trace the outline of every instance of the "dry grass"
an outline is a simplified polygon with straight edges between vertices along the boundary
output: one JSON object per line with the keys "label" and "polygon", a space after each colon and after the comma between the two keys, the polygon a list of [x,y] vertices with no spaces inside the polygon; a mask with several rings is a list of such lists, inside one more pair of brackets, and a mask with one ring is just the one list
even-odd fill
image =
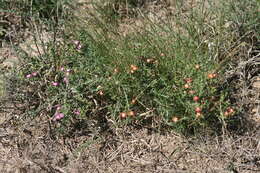
{"label": "dry grass", "polygon": [[[237,49],[235,53],[240,56],[235,56],[236,59],[233,60],[233,64],[230,69],[226,73],[226,85],[233,86],[232,94],[233,100],[237,105],[237,106],[241,111],[241,118],[247,122],[248,130],[250,127],[259,126],[260,124],[259,101],[260,97],[259,93],[260,89],[259,81],[260,67],[260,63],[259,59],[260,53],[258,46],[259,43],[252,42],[248,44],[243,46]],[[251,36],[252,40],[253,40],[254,36]]]}
{"label": "dry grass", "polygon": [[192,138],[188,138],[172,133],[161,134],[150,129],[117,129],[104,133],[100,136],[89,134],[80,135],[68,138],[59,138],[53,139],[47,120],[42,119],[40,127],[37,123],[40,119],[37,119],[27,123],[26,128],[21,125],[18,130],[11,126],[12,120],[7,123],[5,127],[1,126],[1,146],[0,169],[4,172],[83,172],[175,172],[256,172],[260,171],[260,138],[259,127],[255,131],[249,132],[243,135],[227,135],[211,137],[199,136]]}

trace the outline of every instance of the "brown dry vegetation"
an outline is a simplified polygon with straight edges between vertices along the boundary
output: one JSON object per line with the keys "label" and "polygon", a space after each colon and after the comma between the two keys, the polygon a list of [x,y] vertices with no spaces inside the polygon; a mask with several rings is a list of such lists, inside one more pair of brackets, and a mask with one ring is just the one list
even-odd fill
{"label": "brown dry vegetation", "polygon": [[260,137],[259,128],[242,135],[235,135],[224,134],[220,136],[213,137],[198,136],[191,138],[172,133],[167,133],[163,134],[147,129],[135,129],[125,128],[112,131],[106,132],[101,135],[89,134],[81,134],[69,137],[61,137],[54,139],[48,126],[48,120],[41,120],[41,124],[36,120],[27,123],[26,127],[21,126],[17,129],[9,127],[13,120],[8,121],[5,128],[1,128],[1,168],[2,172],[129,172],[226,172],[258,172],[260,165],[260,146],[259,139]]}
{"label": "brown dry vegetation", "polygon": [[[61,173],[100,172],[137,173],[159,172],[157,173],[187,172],[246,173],[260,172],[260,124],[259,103],[260,99],[259,72],[259,50],[253,50],[257,53],[245,54],[247,47],[242,48],[238,50],[243,56],[227,73],[227,85],[235,84],[237,86],[234,90],[233,96],[235,101],[246,109],[243,114],[241,119],[240,126],[235,128],[231,132],[225,129],[218,135],[209,136],[204,134],[197,134],[196,136],[188,137],[177,134],[173,132],[162,132],[156,129],[141,127],[125,127],[121,128],[111,127],[104,131],[95,133],[86,131],[81,131],[69,136],[55,136],[48,117],[44,115],[40,115],[33,119],[21,116],[19,108],[24,106],[25,103],[14,103],[9,98],[2,99],[1,106],[0,123],[0,172],[15,172],[28,173],[32,172]],[[133,26],[143,23],[138,18],[135,22],[133,19],[124,19],[125,21],[120,24],[121,35],[134,31]],[[153,6],[149,6],[146,9],[156,8]],[[164,14],[163,9],[160,13]],[[129,23],[133,23],[132,27]]]}

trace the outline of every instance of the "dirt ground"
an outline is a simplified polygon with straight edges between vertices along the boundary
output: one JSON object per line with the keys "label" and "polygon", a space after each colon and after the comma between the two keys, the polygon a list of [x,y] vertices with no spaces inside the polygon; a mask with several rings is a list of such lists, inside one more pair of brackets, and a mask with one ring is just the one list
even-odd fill
{"label": "dirt ground", "polygon": [[[20,113],[15,105],[20,105],[10,101],[4,97],[1,102],[0,123],[0,172],[7,173],[80,173],[92,172],[109,173],[147,173],[151,172],[158,173],[201,173],[205,172],[214,173],[255,173],[260,172],[260,80],[258,75],[247,80],[245,88],[243,90],[246,94],[242,97],[248,99],[248,116],[252,122],[252,127],[245,130],[240,134],[223,131],[222,135],[206,136],[203,134],[191,137],[186,137],[173,132],[162,133],[158,132],[154,129],[129,127],[119,128],[112,128],[100,134],[84,132],[68,137],[53,136],[53,130],[48,118],[44,115],[40,115],[33,119],[20,117]],[[12,68],[18,62],[11,50],[3,51],[1,47],[1,52],[0,57],[6,59],[2,62],[2,66],[9,66],[6,68]],[[259,62],[256,57],[252,57],[250,61],[241,62],[241,66],[232,72],[229,72],[231,76],[237,72],[245,70],[247,64]],[[8,58],[16,60],[8,64]],[[243,83],[239,78],[237,81]],[[244,126],[249,125],[245,123]]]}
{"label": "dirt ground", "polygon": [[[53,172],[67,173],[94,172],[114,172],[123,173],[144,172],[144,173],[153,172],[163,173],[170,172],[209,172],[234,173],[238,172],[251,173],[260,171],[260,126],[253,131],[240,135],[230,135],[226,134],[219,136],[212,137],[206,136],[186,137],[173,133],[160,134],[144,128],[140,129],[121,128],[113,131],[107,132],[102,135],[88,134],[82,134],[68,138],[63,137],[55,139],[52,137],[50,128],[48,126],[48,120],[42,120],[39,126],[39,119],[26,123],[26,127],[22,126],[15,128],[15,120],[10,119],[1,125],[0,132],[0,168],[1,172],[44,172],[48,173]],[[8,117],[15,116],[9,114]]]}

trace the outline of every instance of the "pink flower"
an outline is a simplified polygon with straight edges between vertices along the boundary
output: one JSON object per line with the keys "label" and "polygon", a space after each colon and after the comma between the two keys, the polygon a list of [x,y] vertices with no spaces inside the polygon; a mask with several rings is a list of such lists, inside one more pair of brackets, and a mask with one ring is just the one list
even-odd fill
{"label": "pink flower", "polygon": [[60,105],[56,105],[56,111],[58,111],[62,108],[61,107]]}
{"label": "pink flower", "polygon": [[59,83],[57,82],[52,82],[53,87],[54,86],[58,86]]}
{"label": "pink flower", "polygon": [[64,71],[64,67],[62,67],[61,66],[60,71]]}
{"label": "pink flower", "polygon": [[27,74],[26,77],[27,78],[31,78],[33,76],[31,74]]}
{"label": "pink flower", "polygon": [[80,50],[82,47],[81,43],[80,45],[79,43],[76,47],[77,50]]}
{"label": "pink flower", "polygon": [[74,114],[79,115],[80,115],[80,110],[76,109],[75,111],[74,109]]}
{"label": "pink flower", "polygon": [[74,45],[78,45],[80,42],[81,41],[75,40],[73,42]]}
{"label": "pink flower", "polygon": [[59,120],[63,118],[64,118],[64,114],[62,113],[55,113],[53,120],[55,120],[53,121]]}
{"label": "pink flower", "polygon": [[67,84],[68,84],[69,81],[67,77],[66,77],[62,80]]}
{"label": "pink flower", "polygon": [[36,76],[37,74],[37,72],[33,72],[32,75],[32,76]]}
{"label": "pink flower", "polygon": [[81,46],[80,41],[76,40],[74,40],[73,43],[76,47],[77,50],[80,50],[82,48],[82,44]]}
{"label": "pink flower", "polygon": [[63,113],[59,113],[58,116],[59,120],[60,119],[64,118],[64,114]]}

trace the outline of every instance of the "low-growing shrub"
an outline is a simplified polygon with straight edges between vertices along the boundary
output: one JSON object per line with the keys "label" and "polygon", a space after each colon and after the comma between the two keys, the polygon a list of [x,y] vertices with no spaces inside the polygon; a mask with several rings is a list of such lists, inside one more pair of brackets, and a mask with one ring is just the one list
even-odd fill
{"label": "low-growing shrub", "polygon": [[[235,42],[236,37],[231,34],[227,44],[223,38],[229,30],[223,27],[225,19],[221,16],[212,32],[206,23],[206,19],[200,17],[195,20],[194,16],[181,22],[181,18],[175,17],[179,22],[180,30],[172,30],[167,25],[163,26],[154,25],[143,32],[129,35],[123,37],[107,30],[106,26],[96,29],[100,32],[89,32],[88,28],[76,30],[72,40],[65,40],[59,45],[49,44],[48,53],[40,57],[30,57],[19,74],[21,79],[25,82],[35,99],[36,112],[44,111],[58,128],[65,133],[84,128],[89,128],[93,125],[105,129],[110,121],[115,125],[136,124],[147,126],[167,126],[183,132],[193,132],[201,128],[216,129],[228,123],[229,118],[235,115],[237,111],[229,101],[229,89],[221,86],[223,79],[223,68],[222,59],[217,59],[224,47]],[[205,35],[211,37],[206,40]],[[198,14],[194,11],[191,15]],[[223,45],[218,44],[223,40]]]}

